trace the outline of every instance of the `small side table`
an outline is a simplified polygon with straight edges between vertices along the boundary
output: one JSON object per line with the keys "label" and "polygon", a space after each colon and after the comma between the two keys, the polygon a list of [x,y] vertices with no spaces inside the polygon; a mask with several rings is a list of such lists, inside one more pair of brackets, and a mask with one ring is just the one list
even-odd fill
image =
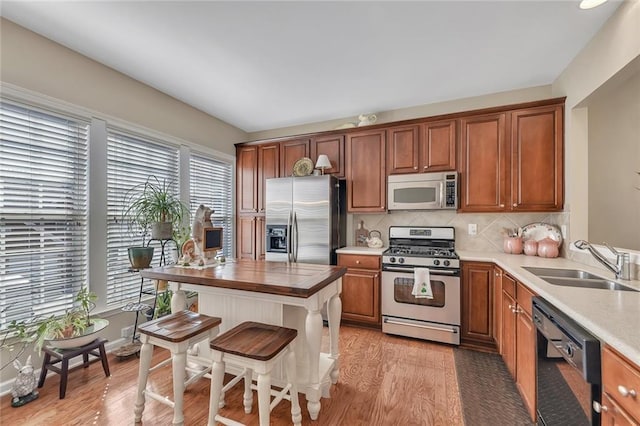
{"label": "small side table", "polygon": [[[104,345],[106,339],[99,338],[88,344],[78,348],[62,349],[51,347],[44,347],[43,351],[45,354],[38,384],[38,389],[44,385],[48,369],[60,375],[60,383],[59,398],[64,399],[66,394],[67,380],[69,369],[69,360],[77,356],[83,355],[83,363],[77,367],[87,368],[92,363],[101,359],[106,378],[110,376],[108,361]],[[61,368],[54,365],[61,362]],[[90,360],[89,355],[96,357]]]}

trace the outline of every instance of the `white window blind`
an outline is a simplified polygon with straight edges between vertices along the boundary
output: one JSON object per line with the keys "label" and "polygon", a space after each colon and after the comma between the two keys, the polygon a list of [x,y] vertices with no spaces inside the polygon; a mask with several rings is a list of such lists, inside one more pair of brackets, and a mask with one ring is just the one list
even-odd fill
{"label": "white window blind", "polygon": [[[138,297],[140,286],[140,274],[129,272],[128,247],[146,245],[148,240],[130,230],[128,225],[121,219],[125,208],[125,198],[129,190],[135,186],[143,183],[153,174],[161,183],[164,179],[173,186],[174,191],[178,193],[179,169],[179,147],[157,141],[126,134],[120,131],[108,129],[107,136],[108,142],[107,153],[107,194],[108,212],[107,235],[107,305],[117,304]],[[158,266],[160,257],[160,243],[152,240],[151,245],[156,248],[152,265]],[[145,281],[145,290],[153,286],[149,279]],[[170,253],[165,253],[165,257],[171,258]],[[167,249],[175,247],[167,244]]]}
{"label": "white window blind", "polygon": [[192,152],[190,159],[190,211],[193,217],[198,206],[202,204],[214,210],[211,219],[214,226],[219,226],[223,228],[223,254],[228,257],[232,256],[233,229],[232,182],[232,164],[210,157]]}
{"label": "white window blind", "polygon": [[72,307],[75,294],[88,281],[87,226],[88,123],[3,100],[0,104],[0,329],[12,321],[59,314]]}

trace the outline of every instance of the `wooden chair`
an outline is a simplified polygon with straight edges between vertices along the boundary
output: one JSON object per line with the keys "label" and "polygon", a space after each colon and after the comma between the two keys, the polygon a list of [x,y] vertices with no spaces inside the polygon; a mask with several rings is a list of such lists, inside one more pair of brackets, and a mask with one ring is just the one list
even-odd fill
{"label": "wooden chair", "polygon": [[[193,344],[206,339],[212,340],[218,333],[221,319],[185,310],[145,323],[138,327],[142,344],[140,352],[140,360],[137,397],[134,410],[136,422],[140,422],[145,404],[145,395],[174,409],[173,425],[182,425],[184,421],[183,408],[183,394],[186,386],[208,373],[209,369],[201,370],[187,381],[185,381],[187,367],[187,349]],[[147,384],[148,376],[151,369],[151,361],[155,345],[171,351],[171,357],[173,376],[173,401],[148,389]]]}
{"label": "wooden chair", "polygon": [[[218,414],[225,370],[225,362],[228,361],[234,365],[244,367],[243,377],[245,382],[244,407],[246,413],[250,413],[253,401],[252,388],[258,389],[259,422],[261,426],[269,426],[270,411],[283,399],[288,399],[291,403],[292,422],[297,426],[301,424],[302,417],[298,397],[296,382],[296,361],[292,343],[297,335],[297,330],[254,322],[244,322],[212,340],[210,346],[212,350],[213,361],[211,379],[210,407],[208,425],[213,426],[218,421],[227,425],[238,425],[239,423]],[[270,373],[276,363],[286,355],[285,361],[288,384],[279,392],[272,391]],[[258,374],[256,388],[252,384],[252,375],[254,371]],[[271,395],[276,396],[271,403]]]}

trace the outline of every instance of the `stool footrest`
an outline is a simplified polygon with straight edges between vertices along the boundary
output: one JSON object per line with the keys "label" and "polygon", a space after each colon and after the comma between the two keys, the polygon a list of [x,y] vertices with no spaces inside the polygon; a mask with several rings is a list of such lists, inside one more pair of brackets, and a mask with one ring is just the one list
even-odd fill
{"label": "stool footrest", "polygon": [[174,408],[174,402],[167,396],[163,396],[148,389],[145,389],[144,394],[149,397],[172,408]]}
{"label": "stool footrest", "polygon": [[227,426],[247,426],[242,423],[233,420],[222,416],[220,415],[216,415],[215,417],[215,421],[216,421],[223,424]]}

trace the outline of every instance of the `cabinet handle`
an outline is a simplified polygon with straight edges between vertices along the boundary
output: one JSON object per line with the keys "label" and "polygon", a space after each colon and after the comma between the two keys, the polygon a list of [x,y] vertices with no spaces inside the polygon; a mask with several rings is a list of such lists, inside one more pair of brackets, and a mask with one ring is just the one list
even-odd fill
{"label": "cabinet handle", "polygon": [[414,166],[414,170],[417,170],[419,168],[416,166]]}
{"label": "cabinet handle", "polygon": [[504,204],[500,204],[499,206],[500,208],[504,208],[506,206]]}
{"label": "cabinet handle", "polygon": [[634,389],[628,390],[625,386],[621,385],[619,385],[618,388],[617,387],[619,393],[624,397],[630,396],[634,399],[637,395],[636,391]]}
{"label": "cabinet handle", "polygon": [[608,408],[606,405],[602,405],[596,401],[594,401],[593,404],[593,408],[596,413],[607,412],[608,412]]}
{"label": "cabinet handle", "polygon": [[512,207],[513,205],[513,207],[517,207],[517,203],[513,203]]}
{"label": "cabinet handle", "polygon": [[426,165],[422,168],[424,169],[428,169],[430,167]]}
{"label": "cabinet handle", "polygon": [[360,260],[355,260],[357,261],[354,263],[359,264],[361,263]]}

